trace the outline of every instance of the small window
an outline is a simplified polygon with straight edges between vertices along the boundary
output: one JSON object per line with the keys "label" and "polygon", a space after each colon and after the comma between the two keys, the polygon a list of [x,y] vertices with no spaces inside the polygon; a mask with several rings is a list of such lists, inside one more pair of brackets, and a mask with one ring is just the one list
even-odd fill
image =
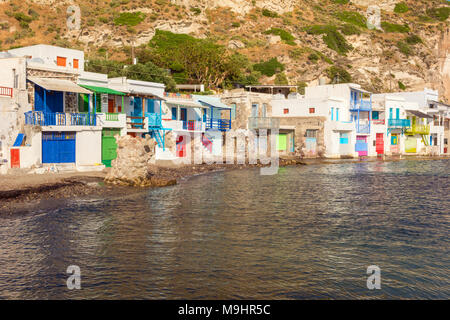
{"label": "small window", "polygon": [[234,104],[231,104],[231,118],[232,120],[236,119],[236,104],[232,103]]}
{"label": "small window", "polygon": [[77,59],[73,59],[73,67],[74,69],[78,69],[79,67],[79,60]]}
{"label": "small window", "polygon": [[314,114],[315,112],[315,108],[309,108],[309,112],[310,114]]}
{"label": "small window", "polygon": [[171,111],[172,115],[172,120],[176,120],[177,118],[177,108],[173,107],[172,107]]}
{"label": "small window", "polygon": [[375,120],[379,120],[379,112],[377,111],[373,111],[372,114],[372,119]]}
{"label": "small window", "polygon": [[289,109],[288,108],[284,108],[283,110],[283,114],[289,114]]}
{"label": "small window", "polygon": [[67,58],[63,57],[59,57],[58,55],[57,60],[57,66],[61,66],[65,67],[66,65]]}

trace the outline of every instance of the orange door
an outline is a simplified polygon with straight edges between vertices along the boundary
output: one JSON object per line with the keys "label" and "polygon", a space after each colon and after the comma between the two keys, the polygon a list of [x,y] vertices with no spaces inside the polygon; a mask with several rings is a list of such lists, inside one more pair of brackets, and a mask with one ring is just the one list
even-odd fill
{"label": "orange door", "polygon": [[114,101],[115,100],[112,99],[108,100],[108,113],[114,113],[115,106],[114,105]]}
{"label": "orange door", "polygon": [[11,168],[20,168],[20,149],[11,149]]}

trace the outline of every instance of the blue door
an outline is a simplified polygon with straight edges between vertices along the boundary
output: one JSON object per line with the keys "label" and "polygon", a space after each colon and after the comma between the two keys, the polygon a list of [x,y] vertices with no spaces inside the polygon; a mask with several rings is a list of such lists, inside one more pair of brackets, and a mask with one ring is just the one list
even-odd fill
{"label": "blue door", "polygon": [[41,87],[36,85],[35,88],[35,111],[41,111],[49,113],[64,112],[63,92],[57,91],[52,91],[46,90]]}
{"label": "blue door", "polygon": [[75,163],[75,133],[69,132],[42,132],[42,163]]}

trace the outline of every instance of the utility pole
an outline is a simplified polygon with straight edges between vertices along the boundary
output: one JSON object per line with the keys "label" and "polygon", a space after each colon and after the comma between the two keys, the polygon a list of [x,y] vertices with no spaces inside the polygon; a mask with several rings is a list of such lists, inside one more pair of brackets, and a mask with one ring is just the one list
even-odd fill
{"label": "utility pole", "polygon": [[134,44],[134,38],[132,35],[131,42],[131,53],[132,63],[130,64],[134,65],[135,63],[135,59]]}

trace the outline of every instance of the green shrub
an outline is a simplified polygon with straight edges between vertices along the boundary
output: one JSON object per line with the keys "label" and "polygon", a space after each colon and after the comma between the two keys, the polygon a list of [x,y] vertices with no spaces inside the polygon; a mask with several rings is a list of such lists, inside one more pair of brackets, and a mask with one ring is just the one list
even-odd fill
{"label": "green shrub", "polygon": [[367,26],[367,19],[362,15],[357,12],[351,11],[343,11],[337,13],[337,17],[341,20],[348,23],[364,28],[368,27]]}
{"label": "green shrub", "polygon": [[339,30],[345,35],[360,35],[361,33],[360,29],[354,25],[350,24],[345,24],[341,26],[340,25]]}
{"label": "green shrub", "polygon": [[278,61],[277,58],[272,58],[272,59],[253,65],[253,69],[260,72],[264,75],[270,77],[277,73],[284,71],[285,68],[283,64]]}
{"label": "green shrub", "polygon": [[331,67],[327,69],[327,75],[333,82],[344,83],[350,83],[352,79],[351,80],[351,76],[344,68],[337,66],[331,66]]}
{"label": "green shrub", "polygon": [[399,89],[404,90],[406,89],[406,85],[405,85],[400,81],[398,81],[398,85]]}
{"label": "green shrub", "polygon": [[302,95],[306,94],[305,93],[305,88],[308,86],[306,82],[300,81],[301,82],[297,82],[297,87],[298,93],[300,93]]}
{"label": "green shrub", "polygon": [[349,2],[349,0],[333,0],[334,3],[341,4],[348,4]]}
{"label": "green shrub", "polygon": [[328,47],[342,55],[344,55],[348,52],[352,50],[353,48],[346,40],[338,31],[332,31],[323,36],[323,40]]}
{"label": "green shrub", "polygon": [[395,5],[394,12],[397,13],[404,13],[408,11],[409,9],[409,8],[405,2],[400,2]]}
{"label": "green shrub", "polygon": [[238,22],[232,22],[232,25],[230,25],[234,28],[236,28],[240,27],[240,23]]}
{"label": "green shrub", "polygon": [[409,26],[405,24],[403,25],[390,23],[388,22],[382,22],[381,25],[382,29],[386,32],[393,33],[408,33],[410,30]]}
{"label": "green shrub", "polygon": [[406,42],[402,41],[398,41],[397,44],[397,46],[400,52],[407,56],[408,56],[412,53],[412,49],[411,48]]}
{"label": "green shrub", "polygon": [[262,15],[268,17],[274,18],[278,17],[278,14],[275,12],[268,9],[263,9],[262,11]]}
{"label": "green shrub", "polygon": [[406,39],[405,39],[408,44],[413,45],[421,43],[423,43],[422,39],[418,36],[414,34],[409,35]]}
{"label": "green shrub", "polygon": [[308,57],[308,58],[310,61],[317,62],[319,60],[319,56],[315,53],[311,53]]}
{"label": "green shrub", "polygon": [[278,73],[275,78],[274,83],[277,85],[288,85],[289,83],[288,79],[284,72],[280,73]]}
{"label": "green shrub", "polygon": [[305,31],[310,34],[316,34],[314,35],[324,34],[323,40],[328,47],[342,55],[345,55],[349,51],[354,48],[348,43],[343,35],[337,30],[335,26],[329,25],[315,25],[309,26],[304,28]]}
{"label": "green shrub", "polygon": [[427,9],[427,15],[435,19],[440,21],[444,21],[447,20],[450,14],[450,7],[443,7],[439,8],[435,8]]}
{"label": "green shrub", "polygon": [[33,19],[32,17],[25,14],[21,12],[17,12],[13,14],[13,15],[16,20],[20,22],[24,22],[29,23],[33,21]]}
{"label": "green shrub", "polygon": [[280,36],[281,39],[286,43],[292,45],[296,45],[294,41],[295,39],[295,37],[287,31],[280,28],[272,28],[264,32],[266,34],[271,34]]}
{"label": "green shrub", "polygon": [[196,7],[191,7],[190,10],[192,12],[196,15],[199,15],[201,13],[201,9]]}
{"label": "green shrub", "polygon": [[117,25],[135,26],[142,22],[145,18],[145,14],[141,12],[137,11],[139,12],[122,12],[118,17],[114,19],[114,24]]}

